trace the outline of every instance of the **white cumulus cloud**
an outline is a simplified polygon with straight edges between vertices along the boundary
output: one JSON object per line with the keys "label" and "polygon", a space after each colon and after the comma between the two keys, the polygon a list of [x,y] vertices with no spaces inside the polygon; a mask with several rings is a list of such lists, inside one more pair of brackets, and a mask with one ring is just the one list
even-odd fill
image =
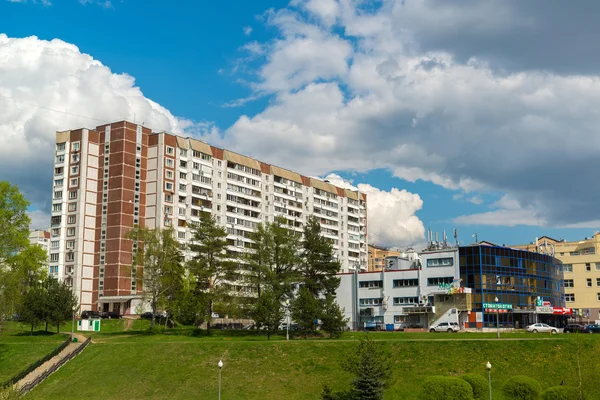
{"label": "white cumulus cloud", "polygon": [[393,247],[400,247],[420,245],[424,242],[425,229],[421,220],[414,214],[423,207],[423,202],[418,194],[411,193],[403,189],[393,188],[389,191],[380,190],[369,184],[360,183],[355,186],[338,175],[329,173],[324,179],[337,186],[354,190],[359,190],[367,195],[368,235],[369,243]]}

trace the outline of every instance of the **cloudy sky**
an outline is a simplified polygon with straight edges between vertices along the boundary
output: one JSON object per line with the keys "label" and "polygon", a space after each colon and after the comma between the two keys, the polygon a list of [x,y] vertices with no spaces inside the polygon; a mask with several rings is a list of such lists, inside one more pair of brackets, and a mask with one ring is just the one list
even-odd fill
{"label": "cloudy sky", "polygon": [[123,119],[137,120],[152,128],[196,137],[308,175],[327,177],[341,185],[356,187],[368,193],[370,242],[400,246],[422,243],[427,227],[440,232],[457,228],[461,242],[472,242],[472,235],[499,243],[522,243],[544,234],[578,240],[600,228],[599,188],[594,165],[600,153],[600,78],[600,54],[597,50],[599,1],[581,1],[576,8],[560,0],[467,0],[456,2],[437,0],[330,0],[179,2],[178,8],[161,1],[103,0],[0,0],[0,43],[0,178],[18,184],[31,201],[35,227],[48,225],[54,132]]}

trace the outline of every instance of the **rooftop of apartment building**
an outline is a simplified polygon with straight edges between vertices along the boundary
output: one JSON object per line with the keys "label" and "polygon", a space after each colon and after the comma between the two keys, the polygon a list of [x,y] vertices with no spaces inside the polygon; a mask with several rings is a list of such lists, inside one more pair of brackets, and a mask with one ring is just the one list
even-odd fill
{"label": "rooftop of apartment building", "polygon": [[[194,138],[180,136],[163,131],[152,131],[151,136],[164,134],[177,138],[177,147],[182,148],[203,151],[210,151],[212,157],[222,159],[244,165],[250,164],[250,166],[265,173],[270,173],[306,186],[312,187],[355,200],[359,200],[359,192],[363,201],[367,202],[367,195],[358,191],[340,187],[332,184],[327,180],[316,177],[308,177],[287,169],[273,165],[233,151],[219,148],[208,143]],[[138,124],[123,120],[99,126],[93,129],[87,128],[80,128],[67,131],[56,131],[57,138],[61,135],[80,129],[86,129],[91,131],[100,132],[100,128],[104,128],[108,125],[129,125],[138,126]]]}
{"label": "rooftop of apartment building", "polygon": [[568,241],[562,238],[558,239],[547,236],[536,237],[535,240],[527,244],[522,244],[507,246],[514,248],[523,249],[536,252],[546,252],[552,249],[557,257],[573,255],[591,254],[598,253],[596,249],[600,248],[600,232],[596,231],[592,236],[581,239],[582,240]]}

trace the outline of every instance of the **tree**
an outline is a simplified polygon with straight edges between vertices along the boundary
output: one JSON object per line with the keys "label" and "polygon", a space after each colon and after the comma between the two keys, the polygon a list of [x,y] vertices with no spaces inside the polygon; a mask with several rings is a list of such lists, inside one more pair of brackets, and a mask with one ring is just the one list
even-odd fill
{"label": "tree", "polygon": [[272,288],[270,288],[263,291],[262,296],[257,301],[251,313],[251,315],[257,326],[264,327],[269,340],[271,335],[277,333],[279,326],[284,315],[282,308],[281,299],[278,293],[274,292]]}
{"label": "tree", "polygon": [[47,301],[46,306],[48,321],[55,324],[57,328],[57,333],[60,333],[60,325],[72,318],[74,311],[78,304],[77,299],[70,288],[64,282],[60,282],[50,276],[47,281],[47,293],[46,297]]}
{"label": "tree", "polygon": [[20,266],[28,258],[18,256],[21,251],[32,248],[28,242],[30,220],[27,214],[27,207],[29,203],[19,191],[17,187],[6,181],[0,181],[0,329],[5,319],[16,311],[21,297],[25,292],[23,288],[24,279],[19,273],[23,270]]}
{"label": "tree", "polygon": [[300,330],[308,332],[314,332],[316,329],[318,319],[320,315],[321,307],[320,301],[316,298],[313,295],[307,288],[303,286],[298,291],[296,297],[293,301],[290,309],[292,318],[299,326]]}
{"label": "tree", "polygon": [[27,214],[27,209],[29,203],[20,192],[17,186],[12,185],[6,181],[0,181],[0,261],[4,261],[16,254],[30,242],[28,240],[30,219]]}
{"label": "tree", "polygon": [[267,284],[267,278],[270,272],[273,268],[273,253],[274,243],[271,225],[267,224],[259,223],[255,232],[250,233],[250,238],[254,243],[253,251],[246,254],[246,259],[249,272],[248,278],[250,283],[257,288],[257,298],[261,297],[263,286]]}
{"label": "tree", "polygon": [[41,321],[45,321],[46,307],[47,302],[46,293],[43,287],[40,285],[25,293],[19,305],[18,312],[21,321],[30,324],[32,334],[36,324],[40,323]]}
{"label": "tree", "polygon": [[227,283],[235,279],[237,266],[233,256],[227,254],[227,233],[225,229],[217,225],[215,220],[209,213],[201,213],[200,218],[200,224],[194,227],[193,232],[194,236],[193,241],[189,246],[196,254],[188,264],[189,273],[196,278],[195,294],[202,296],[206,299],[206,310],[207,332],[210,333],[212,315],[215,302],[224,301],[229,295]]}
{"label": "tree", "polygon": [[342,368],[346,371],[351,373],[355,376],[352,381],[352,398],[363,400],[382,400],[385,389],[389,387],[393,382],[393,359],[389,353],[385,351],[381,345],[372,340],[368,333],[360,342],[357,348],[342,364]]}
{"label": "tree", "polygon": [[170,309],[171,302],[183,285],[184,269],[179,244],[175,238],[175,232],[173,228],[162,229],[150,229],[137,226],[128,233],[128,238],[139,241],[140,245],[134,259],[134,265],[144,267],[139,277],[143,286],[143,298],[150,303],[152,311],[151,330],[155,325],[157,308],[165,306]]}
{"label": "tree", "polygon": [[321,229],[319,221],[315,216],[310,216],[304,228],[304,238],[302,242],[302,260],[300,264],[300,272],[302,279],[304,285],[315,298],[317,298],[322,295],[335,294],[335,291],[339,285],[340,280],[336,275],[340,270],[340,266],[339,262],[335,260],[332,241],[321,236]]}
{"label": "tree", "polygon": [[345,318],[343,311],[336,302],[334,296],[330,294],[325,298],[321,312],[320,317],[322,325],[321,324],[321,329],[329,333],[330,338],[339,336],[346,326],[348,322],[348,318]]}

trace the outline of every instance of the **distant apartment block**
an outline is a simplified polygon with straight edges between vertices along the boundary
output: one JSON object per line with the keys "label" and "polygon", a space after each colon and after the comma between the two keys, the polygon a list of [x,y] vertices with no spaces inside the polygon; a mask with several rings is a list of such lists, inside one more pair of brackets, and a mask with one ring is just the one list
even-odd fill
{"label": "distant apartment block", "polygon": [[[201,212],[211,213],[219,224],[227,230],[230,254],[239,255],[251,251],[249,235],[262,222],[272,222],[277,217],[283,217],[289,227],[300,234],[310,214],[319,218],[323,236],[333,240],[335,254],[341,265],[341,272],[367,269],[367,218],[365,194],[337,187],[325,181],[309,177],[189,138],[180,137],[164,132],[156,133],[143,126],[123,121],[88,129],[57,132],[56,139],[50,243],[50,270],[72,287],[80,301],[81,309],[118,311],[123,314],[134,313],[136,305],[140,303],[143,289],[135,277],[140,276],[131,261],[138,245],[125,236],[137,224],[151,228],[173,226],[183,249],[191,239],[191,227],[198,223]],[[193,255],[184,249],[186,258]]]}
{"label": "distant apartment block", "polygon": [[[29,237],[29,241],[31,245],[38,245],[43,248],[48,256],[49,258],[50,242],[50,230],[31,230]],[[55,270],[49,270],[48,272],[52,275],[58,272]]]}
{"label": "distant apartment block", "polygon": [[386,248],[370,244],[368,246],[368,271],[381,271],[385,264],[385,257],[397,256],[396,257],[401,255],[401,252]]}

